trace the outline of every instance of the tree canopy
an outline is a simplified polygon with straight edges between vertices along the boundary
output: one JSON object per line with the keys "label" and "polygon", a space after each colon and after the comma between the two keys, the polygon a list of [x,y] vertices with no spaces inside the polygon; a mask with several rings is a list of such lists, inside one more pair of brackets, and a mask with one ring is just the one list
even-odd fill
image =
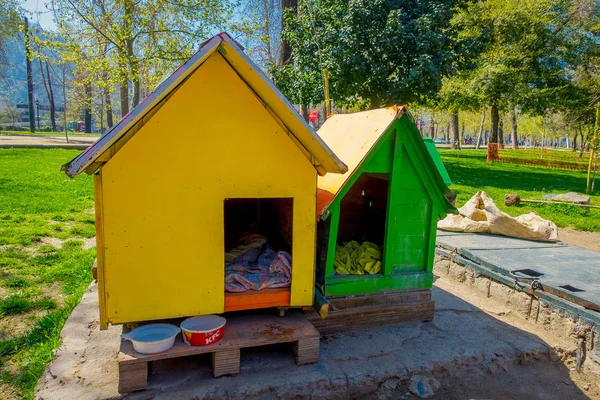
{"label": "tree canopy", "polygon": [[438,92],[442,82],[442,76],[451,72],[457,55],[451,31],[452,9],[460,3],[455,0],[434,1],[430,0],[307,0],[299,3],[297,14],[287,14],[287,24],[282,36],[291,43],[294,63],[273,74],[286,95],[299,103],[306,104],[322,100],[322,70],[328,68],[331,78],[331,93],[336,102],[350,104],[362,101],[372,107],[389,104],[422,101]]}

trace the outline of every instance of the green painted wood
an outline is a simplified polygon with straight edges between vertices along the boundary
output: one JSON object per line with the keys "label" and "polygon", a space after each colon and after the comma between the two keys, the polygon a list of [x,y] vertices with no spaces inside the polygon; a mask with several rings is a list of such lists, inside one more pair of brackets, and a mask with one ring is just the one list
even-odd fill
{"label": "green painted wood", "polygon": [[428,289],[432,287],[433,279],[433,274],[429,272],[417,272],[413,273],[399,274],[386,276],[380,275],[341,276],[331,277],[329,282],[325,287],[325,296],[329,297],[353,295],[374,293],[387,291]]}
{"label": "green painted wood", "polygon": [[434,143],[433,139],[427,137],[423,137],[423,140],[432,159],[446,186],[450,186],[452,182],[448,173],[444,165],[440,155]]}
{"label": "green painted wood", "polygon": [[393,154],[393,162],[390,166],[391,170],[388,192],[386,231],[383,247],[383,257],[382,262],[384,275],[389,276],[393,271],[393,267],[397,260],[397,254],[401,245],[397,240],[399,236],[398,228],[401,226],[402,216],[402,211],[398,205],[402,202],[406,192],[402,190],[396,190],[402,180],[401,169],[393,167],[402,164],[404,151],[402,142],[396,129],[394,127],[394,141],[389,143],[394,145]]}
{"label": "green painted wood", "polygon": [[[329,239],[324,290],[326,296],[340,296],[373,293],[389,290],[415,290],[431,288],[433,259],[435,248],[435,229],[438,218],[455,209],[449,204],[444,195],[448,191],[443,178],[416,128],[406,115],[390,126],[342,188],[328,208],[331,225]],[[366,275],[338,276],[334,272],[334,263],[340,217],[341,201],[358,179],[362,173],[389,173],[390,177],[385,235],[383,246],[383,263],[382,274]]]}
{"label": "green painted wood", "polygon": [[325,280],[325,284],[327,284],[328,279],[334,276],[334,264],[337,241],[340,214],[339,209],[340,211],[339,203],[330,205],[329,210],[332,216],[330,223],[330,227],[327,250],[326,263]]}

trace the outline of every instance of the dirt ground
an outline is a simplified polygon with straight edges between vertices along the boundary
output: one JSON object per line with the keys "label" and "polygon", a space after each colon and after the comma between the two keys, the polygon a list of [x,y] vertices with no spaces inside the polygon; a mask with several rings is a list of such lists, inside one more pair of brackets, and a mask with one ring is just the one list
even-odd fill
{"label": "dirt ground", "polygon": [[[457,376],[447,376],[440,379],[440,388],[434,392],[433,400],[484,399],[589,399],[600,400],[600,365],[590,362],[584,365],[581,372],[576,371],[573,357],[568,357],[564,362],[557,360],[549,362],[526,363],[522,365],[504,365],[501,369],[490,370],[485,373],[477,371],[468,371]],[[557,355],[574,354],[574,348],[567,342],[554,336],[539,326],[531,323],[505,305],[493,298],[487,298],[469,288],[444,278],[437,278],[434,285],[471,304],[496,319],[534,334],[557,351]]]}
{"label": "dirt ground", "polygon": [[533,365],[513,367],[495,374],[477,375],[470,375],[462,379],[460,377],[442,379],[440,388],[431,399],[438,400],[495,399],[529,400],[534,399],[600,399],[600,388],[598,378],[594,375],[571,372],[570,379],[565,379],[562,365],[558,363],[537,363]]}
{"label": "dirt ground", "polygon": [[593,251],[600,252],[600,232],[591,232],[577,231],[571,228],[559,228],[559,239],[563,242],[569,245],[583,247]]}

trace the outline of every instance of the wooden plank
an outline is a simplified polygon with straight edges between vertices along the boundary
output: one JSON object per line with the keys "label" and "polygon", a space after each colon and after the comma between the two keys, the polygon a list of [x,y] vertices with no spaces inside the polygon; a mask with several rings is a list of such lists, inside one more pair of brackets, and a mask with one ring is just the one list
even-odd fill
{"label": "wooden plank", "polygon": [[339,310],[347,308],[348,300],[353,299],[352,303],[354,307],[358,307],[376,305],[385,305],[418,302],[431,300],[431,290],[421,290],[419,291],[401,291],[382,293],[378,293],[347,297],[331,298],[327,299],[329,302],[332,310]]}
{"label": "wooden plank", "polygon": [[96,245],[97,261],[97,268],[96,275],[98,283],[99,308],[100,320],[100,329],[104,330],[108,328],[108,320],[106,308],[105,266],[104,223],[103,191],[102,176],[102,169],[94,175],[95,213]]}
{"label": "wooden plank", "polygon": [[325,287],[325,294],[326,298],[333,297],[391,291],[409,291],[430,289],[433,282],[433,276],[432,272],[418,271],[408,273],[396,274],[390,276],[372,275],[334,276],[327,280]]}
{"label": "wooden plank", "polygon": [[240,348],[234,348],[215,352],[212,354],[212,358],[213,374],[216,377],[224,375],[230,375],[239,373],[240,369]]}
{"label": "wooden plank", "polygon": [[319,358],[320,340],[320,335],[316,335],[305,339],[301,339],[293,343],[293,352],[296,363],[299,365],[317,362]]}
{"label": "wooden plank", "polygon": [[409,321],[431,321],[434,316],[435,303],[432,299],[427,301],[411,302],[399,304],[366,306],[334,311],[330,312],[327,319],[321,319],[316,311],[306,316],[321,333],[328,333],[349,331],[368,327],[399,323]]}
{"label": "wooden plank", "polygon": [[242,315],[228,317],[223,339],[214,345],[194,347],[186,345],[182,340],[181,335],[177,336],[174,346],[165,352],[154,354],[142,354],[135,352],[130,341],[122,340],[120,353],[118,358],[120,365],[143,363],[156,360],[174,358],[234,349],[253,347],[279,343],[292,342],[312,337],[318,336],[318,332],[302,313],[292,313],[283,318],[272,315]]}
{"label": "wooden plank", "polygon": [[315,287],[315,302],[314,307],[320,315],[322,319],[327,317],[330,306],[329,302],[328,301],[322,294],[317,287],[316,289]]}
{"label": "wooden plank", "polygon": [[146,389],[147,385],[148,369],[148,364],[144,361],[143,363],[133,364],[119,364],[119,378],[118,389],[119,393],[123,393]]}
{"label": "wooden plank", "polygon": [[290,306],[290,288],[274,288],[270,289],[265,289],[258,291],[249,290],[251,291],[236,293],[225,292],[225,312],[229,312],[256,309],[276,307],[286,307]]}

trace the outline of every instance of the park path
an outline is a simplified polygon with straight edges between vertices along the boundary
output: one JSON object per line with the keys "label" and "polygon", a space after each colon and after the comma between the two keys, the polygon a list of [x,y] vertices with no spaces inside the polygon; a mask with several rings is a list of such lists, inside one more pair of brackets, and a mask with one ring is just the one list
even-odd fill
{"label": "park path", "polygon": [[56,136],[38,135],[6,135],[0,134],[0,148],[54,148],[77,149],[83,150],[96,141],[98,137],[75,136],[71,136],[68,143],[67,142],[65,137],[57,134]]}

